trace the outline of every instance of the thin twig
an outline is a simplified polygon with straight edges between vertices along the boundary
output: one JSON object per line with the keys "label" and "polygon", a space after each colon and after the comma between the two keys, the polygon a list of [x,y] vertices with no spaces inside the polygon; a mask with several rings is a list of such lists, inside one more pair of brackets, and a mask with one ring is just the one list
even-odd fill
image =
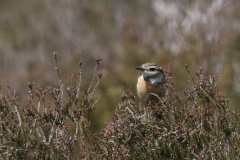
{"label": "thin twig", "polygon": [[96,74],[96,70],[97,70],[98,63],[96,63],[93,76],[91,83],[87,91],[88,94],[90,90],[91,90],[93,82],[94,82]]}
{"label": "thin twig", "polygon": [[62,81],[60,79],[60,75],[58,67],[58,52],[54,52],[53,54],[55,59],[56,64],[55,68],[57,71],[59,82]]}
{"label": "thin twig", "polygon": [[100,93],[98,98],[93,104],[91,108],[92,110],[94,106],[97,102],[98,102],[101,96],[101,93]]}
{"label": "thin twig", "polygon": [[195,85],[194,79],[191,73],[189,72],[187,64],[185,64],[185,67],[188,73],[191,77],[194,85]]}
{"label": "thin twig", "polygon": [[97,87],[98,87],[100,81],[100,77],[99,80],[97,82],[97,84],[96,84],[90,97],[90,100],[92,98],[94,93],[95,93]]}
{"label": "thin twig", "polygon": [[21,128],[21,118],[16,105],[14,105],[15,111],[17,114],[17,116],[19,120],[19,125]]}
{"label": "thin twig", "polygon": [[80,61],[79,64],[79,71],[78,76],[76,89],[77,91],[76,98],[78,98],[80,91],[81,83],[82,69],[81,65],[82,67],[82,61]]}
{"label": "thin twig", "polygon": [[14,110],[17,114],[17,116],[19,120],[19,125],[21,128],[21,118],[18,110],[16,105],[14,105],[14,107],[12,105],[6,98],[5,99],[9,106],[11,106],[13,108],[14,108]]}
{"label": "thin twig", "polygon": [[57,113],[53,122],[51,130],[49,137],[48,142],[46,142],[47,147],[50,143],[53,136],[53,133],[55,122],[58,116],[58,113]]}

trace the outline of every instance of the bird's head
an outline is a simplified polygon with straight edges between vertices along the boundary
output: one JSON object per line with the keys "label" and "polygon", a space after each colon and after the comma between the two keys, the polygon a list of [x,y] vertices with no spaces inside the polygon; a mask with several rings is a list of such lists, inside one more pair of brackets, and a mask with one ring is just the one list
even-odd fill
{"label": "bird's head", "polygon": [[144,64],[140,67],[136,67],[135,69],[143,71],[142,72],[142,73],[144,80],[153,84],[159,84],[166,83],[164,72],[162,68],[163,67],[160,67],[154,63],[149,63],[149,62]]}

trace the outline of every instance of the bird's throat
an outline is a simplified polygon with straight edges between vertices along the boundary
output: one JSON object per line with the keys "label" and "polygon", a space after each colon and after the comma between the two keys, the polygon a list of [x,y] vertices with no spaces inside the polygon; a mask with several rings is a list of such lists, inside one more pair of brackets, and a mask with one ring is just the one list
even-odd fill
{"label": "bird's throat", "polygon": [[149,82],[152,84],[156,84],[155,85],[163,83],[163,81],[161,77],[158,77],[154,78],[149,78],[148,81]]}

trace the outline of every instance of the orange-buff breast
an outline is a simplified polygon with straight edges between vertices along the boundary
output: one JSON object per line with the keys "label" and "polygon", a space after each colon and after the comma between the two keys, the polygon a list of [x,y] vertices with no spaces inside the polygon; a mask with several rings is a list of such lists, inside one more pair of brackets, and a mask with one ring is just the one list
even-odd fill
{"label": "orange-buff breast", "polygon": [[156,94],[160,97],[164,97],[166,93],[166,89],[167,91],[165,84],[151,84],[151,83],[144,80],[143,76],[140,76],[138,79],[137,88],[137,92],[140,99],[142,103],[146,106],[148,105],[149,101],[153,100],[151,99],[155,99],[157,98],[153,95],[151,95],[151,93],[155,93]]}

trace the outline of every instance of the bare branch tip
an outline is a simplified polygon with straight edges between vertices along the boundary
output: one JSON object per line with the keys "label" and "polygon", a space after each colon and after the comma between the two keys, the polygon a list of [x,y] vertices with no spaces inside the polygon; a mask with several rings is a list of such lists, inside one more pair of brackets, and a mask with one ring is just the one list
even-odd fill
{"label": "bare branch tip", "polygon": [[95,58],[96,63],[99,64],[102,60],[103,59],[99,56],[96,60]]}
{"label": "bare branch tip", "polygon": [[83,61],[82,58],[81,59],[78,64],[81,66]]}
{"label": "bare branch tip", "polygon": [[58,54],[58,52],[53,52],[53,56],[57,56]]}
{"label": "bare branch tip", "polygon": [[103,74],[103,72],[101,70],[98,74],[98,77],[101,78]]}

